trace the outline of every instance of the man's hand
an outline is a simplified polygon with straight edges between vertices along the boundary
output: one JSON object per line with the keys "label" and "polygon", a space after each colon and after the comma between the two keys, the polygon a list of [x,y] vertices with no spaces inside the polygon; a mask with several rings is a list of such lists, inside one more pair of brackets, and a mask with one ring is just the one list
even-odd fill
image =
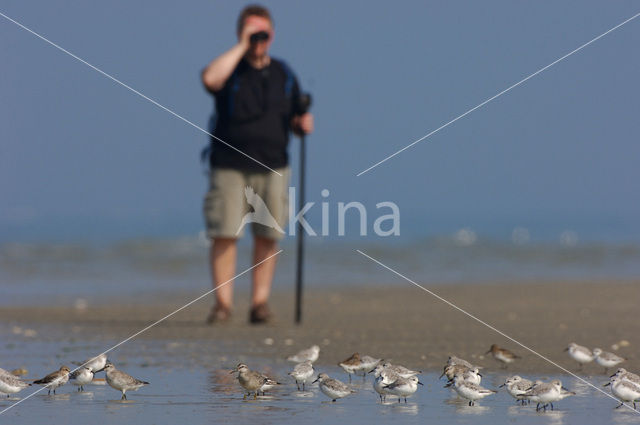
{"label": "man's hand", "polygon": [[292,129],[295,134],[300,136],[305,134],[309,134],[313,132],[314,128],[314,116],[308,112],[302,115],[297,115],[292,118],[291,125]]}

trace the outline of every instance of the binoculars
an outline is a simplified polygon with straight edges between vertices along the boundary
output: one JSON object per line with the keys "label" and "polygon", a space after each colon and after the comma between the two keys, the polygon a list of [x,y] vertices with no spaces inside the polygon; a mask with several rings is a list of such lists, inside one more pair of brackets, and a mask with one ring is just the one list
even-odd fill
{"label": "binoculars", "polygon": [[269,33],[265,31],[262,31],[255,33],[250,36],[250,41],[251,43],[255,43],[261,41],[265,41],[269,39],[270,37]]}

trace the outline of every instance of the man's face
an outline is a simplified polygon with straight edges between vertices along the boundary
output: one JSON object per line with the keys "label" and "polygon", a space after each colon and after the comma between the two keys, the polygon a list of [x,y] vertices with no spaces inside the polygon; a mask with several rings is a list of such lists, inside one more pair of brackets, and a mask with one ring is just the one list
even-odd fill
{"label": "man's face", "polygon": [[249,49],[249,55],[258,58],[265,56],[272,42],[274,34],[273,28],[271,22],[266,18],[259,16],[248,16],[245,21],[244,28],[251,31],[252,34],[262,31],[266,31],[269,35],[269,39],[267,40],[252,42]]}

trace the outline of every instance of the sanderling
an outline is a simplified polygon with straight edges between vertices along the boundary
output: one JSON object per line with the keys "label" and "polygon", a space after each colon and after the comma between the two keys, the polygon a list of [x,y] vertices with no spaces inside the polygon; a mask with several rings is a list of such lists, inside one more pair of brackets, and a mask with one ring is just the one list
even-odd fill
{"label": "sanderling", "polygon": [[14,394],[32,385],[24,381],[18,377],[0,368],[0,393],[6,393],[9,398],[10,394]]}
{"label": "sanderling", "polygon": [[470,370],[471,368],[461,364],[460,365],[456,364],[446,365],[443,372],[438,379],[440,379],[444,376],[446,376],[448,381],[452,382],[456,374],[460,374],[461,375]]}
{"label": "sanderling", "polygon": [[597,363],[605,368],[605,375],[610,367],[614,367],[626,360],[626,359],[615,354],[614,353],[602,351],[600,348],[594,348],[593,351],[594,356]]}
{"label": "sanderling", "polygon": [[508,393],[518,401],[524,404],[527,400],[523,395],[532,387],[533,383],[532,381],[521,377],[518,375],[514,375],[514,376],[507,378],[504,384],[500,385],[499,387],[506,387]]}
{"label": "sanderling", "polygon": [[451,355],[453,356],[449,356],[447,363],[448,366],[459,365],[461,365],[471,369],[475,367],[474,365],[467,361],[461,358]]}
{"label": "sanderling", "polygon": [[381,361],[381,359],[375,358],[371,356],[365,355],[364,355],[360,357],[361,365],[361,369],[360,369],[365,377],[368,372],[372,369],[376,367]]}
{"label": "sanderling", "polygon": [[263,379],[264,377],[264,382],[258,391],[262,393],[263,397],[264,396],[266,391],[273,389],[276,386],[282,384],[275,380],[270,378],[265,375],[262,375]]}
{"label": "sanderling", "polygon": [[288,357],[287,360],[298,363],[309,361],[312,363],[316,361],[319,357],[320,347],[317,345],[313,345],[312,347],[300,351],[296,354]]}
{"label": "sanderling", "polygon": [[590,362],[594,360],[594,356],[591,350],[586,347],[577,344],[572,342],[564,351],[568,351],[569,355],[578,362],[580,369],[585,364]]}
{"label": "sanderling", "polygon": [[295,379],[298,390],[299,392],[300,388],[299,382],[302,382],[302,391],[305,391],[305,385],[306,381],[312,377],[314,373],[314,369],[312,364],[309,360],[298,364],[295,366],[292,372],[289,372],[289,375]]}
{"label": "sanderling", "polygon": [[634,373],[630,372],[623,368],[619,368],[616,372],[616,373],[610,376],[610,378],[617,376],[624,380],[627,380],[639,385],[640,385],[640,376]]}
{"label": "sanderling", "polygon": [[621,404],[616,407],[617,408],[621,407],[626,402],[633,402],[633,408],[636,409],[636,401],[640,400],[640,385],[625,379],[620,376],[614,375],[611,379],[609,383],[605,384],[605,386],[611,386],[611,391],[613,395],[621,401]]}
{"label": "sanderling", "polygon": [[464,380],[462,375],[456,375],[454,378],[454,384],[453,386],[457,393],[462,397],[469,400],[469,406],[475,405],[475,401],[490,395],[496,393],[496,391],[488,389],[478,385],[468,382]]}
{"label": "sanderling", "polygon": [[[563,387],[560,380],[554,380],[549,383],[535,383],[523,396],[529,399],[529,400],[537,403],[536,407],[536,411],[542,409],[546,410],[547,405],[550,405],[552,411],[554,409],[553,402],[561,400],[571,395],[575,395],[575,393],[570,391]],[[543,407],[540,407],[541,403]]]}
{"label": "sanderling", "polygon": [[349,376],[349,382],[351,383],[352,379],[351,375],[362,369],[362,364],[359,353],[356,352],[351,356],[338,364]]}
{"label": "sanderling", "polygon": [[52,389],[55,396],[56,392],[56,389],[61,386],[68,382],[70,369],[66,366],[62,366],[59,370],[51,373],[41,379],[34,381],[35,384],[39,384],[43,385],[49,389],[48,394],[50,395]]}
{"label": "sanderling", "polygon": [[81,363],[79,362],[75,362],[73,363],[81,366],[85,366],[91,369],[95,373],[101,372],[104,368],[107,362],[107,355],[103,353],[95,357],[90,358]]}
{"label": "sanderling", "polygon": [[[471,369],[466,368],[462,371],[455,374],[454,377],[459,376],[465,381],[476,385],[480,385],[483,376],[479,372],[479,368],[475,368]],[[446,388],[450,387],[454,385],[454,381],[452,378],[445,386]]]}
{"label": "sanderling", "polygon": [[510,363],[514,362],[515,360],[520,358],[520,357],[508,350],[504,348],[502,348],[495,344],[493,344],[490,348],[485,354],[490,354],[505,367]]}
{"label": "sanderling", "polygon": [[244,399],[253,392],[254,398],[257,398],[258,393],[261,389],[265,383],[267,383],[268,378],[258,372],[250,370],[245,364],[241,363],[229,372],[232,374],[237,372],[238,374],[237,378],[240,384],[244,389],[248,391],[244,396]]}
{"label": "sanderling", "polygon": [[122,395],[121,400],[127,400],[126,391],[136,391],[141,387],[150,383],[148,382],[139,380],[122,371],[116,369],[113,363],[107,362],[104,368],[108,385],[117,390],[121,391]]}
{"label": "sanderling", "polygon": [[398,402],[400,403],[402,397],[407,404],[407,398],[413,395],[417,390],[417,385],[423,385],[415,375],[411,377],[407,378],[398,377],[394,382],[383,387],[385,389],[389,391],[389,393],[398,397]]}
{"label": "sanderling", "polygon": [[373,385],[374,389],[379,395],[381,402],[386,401],[386,395],[391,393],[386,388],[386,386],[392,383],[400,378],[400,377],[397,373],[390,369],[385,369],[382,364],[378,364],[375,368],[368,373],[373,373],[375,377]]}
{"label": "sanderling", "polygon": [[382,368],[392,370],[400,376],[404,378],[408,378],[422,373],[422,371],[417,371],[411,370],[403,366],[391,364],[392,363],[382,361]]}
{"label": "sanderling", "polygon": [[331,378],[325,373],[320,373],[317,378],[313,383],[320,382],[319,386],[321,391],[333,401],[334,403],[337,399],[345,397],[356,392],[349,387],[349,386],[342,382],[336,379]]}
{"label": "sanderling", "polygon": [[84,385],[92,382],[94,375],[94,373],[90,367],[84,366],[76,371],[70,374],[70,380],[74,381],[73,384],[78,386],[78,392],[84,391]]}

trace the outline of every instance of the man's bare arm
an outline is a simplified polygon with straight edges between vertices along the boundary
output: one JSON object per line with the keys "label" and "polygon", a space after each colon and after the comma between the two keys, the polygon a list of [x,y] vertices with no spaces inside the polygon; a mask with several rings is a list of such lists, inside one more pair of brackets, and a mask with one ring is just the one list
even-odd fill
{"label": "man's bare arm", "polygon": [[249,43],[244,43],[242,40],[230,49],[213,60],[209,64],[202,72],[202,81],[205,87],[210,91],[214,92],[218,91],[224,87],[224,85],[248,49]]}

